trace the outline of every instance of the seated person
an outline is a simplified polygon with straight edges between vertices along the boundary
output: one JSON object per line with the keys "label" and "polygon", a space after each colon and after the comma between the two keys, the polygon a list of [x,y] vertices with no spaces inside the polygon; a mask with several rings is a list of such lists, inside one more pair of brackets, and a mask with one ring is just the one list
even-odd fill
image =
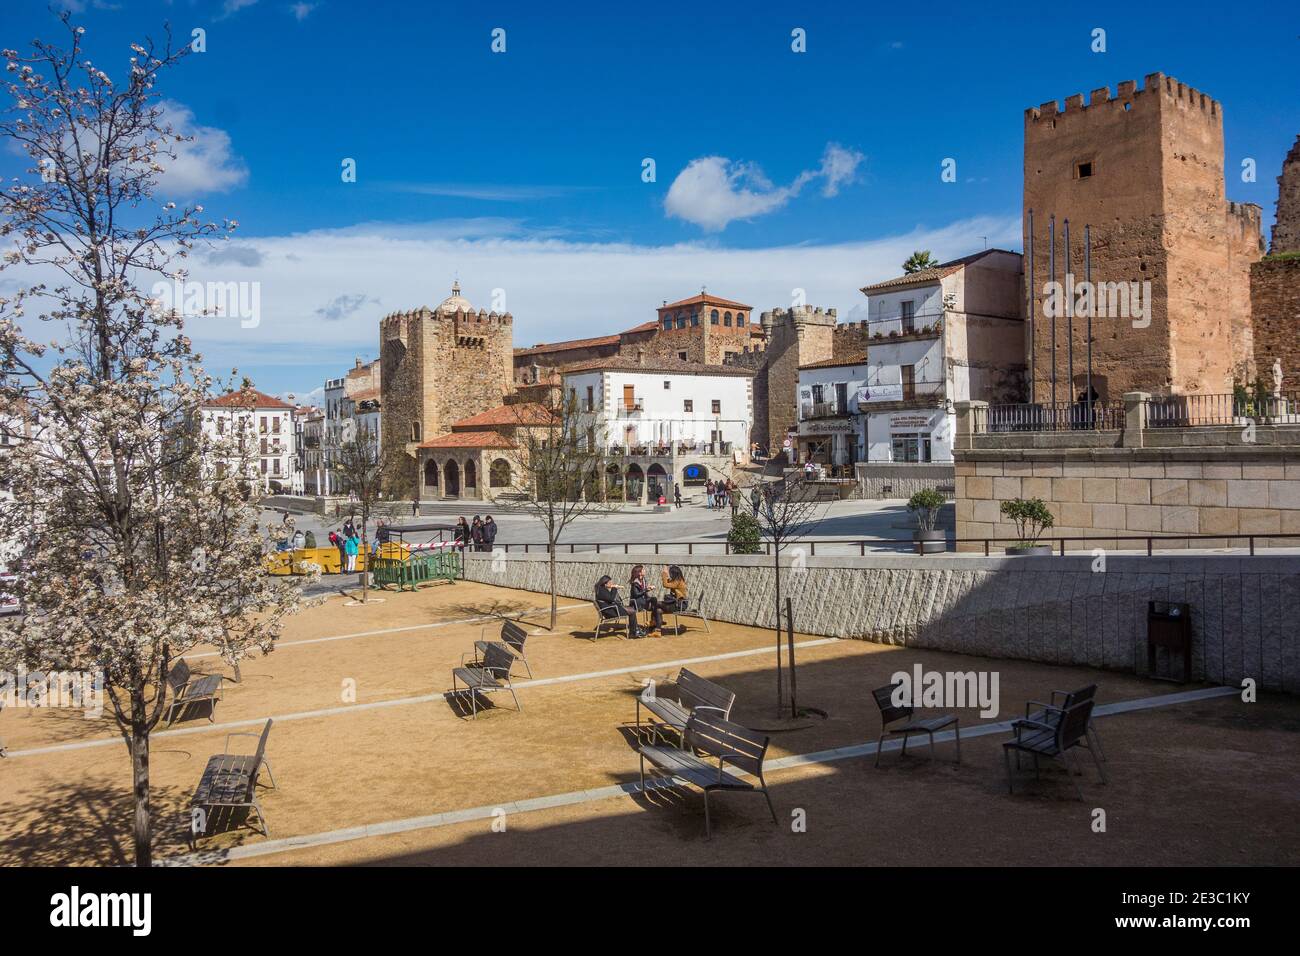
{"label": "seated person", "polygon": [[663,614],[659,601],[656,596],[650,593],[647,586],[644,565],[638,564],[633,567],[630,582],[630,603],[632,608],[639,611],[649,611],[652,615],[652,628],[649,632],[650,637],[660,637],[663,624]]}
{"label": "seated person", "polygon": [[641,637],[637,622],[635,610],[625,607],[617,590],[620,586],[607,575],[603,575],[598,581],[595,588],[595,594],[600,610],[601,616],[606,619],[613,619],[621,615],[627,615],[627,632],[630,637]]}
{"label": "seated person", "polygon": [[662,583],[665,590],[670,593],[658,604],[662,611],[672,612],[687,610],[687,587],[681,567],[673,565],[664,569],[662,573]]}

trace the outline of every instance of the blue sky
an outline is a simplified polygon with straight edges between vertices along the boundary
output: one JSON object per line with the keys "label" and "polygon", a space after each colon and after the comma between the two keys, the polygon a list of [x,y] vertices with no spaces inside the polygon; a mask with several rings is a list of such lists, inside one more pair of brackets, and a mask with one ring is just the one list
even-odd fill
{"label": "blue sky", "polygon": [[[1299,131],[1300,14],[1259,5],[1059,4],[1024,8],[939,3],[874,10],[847,4],[465,4],[260,0],[69,0],[99,65],[120,69],[128,44],[170,20],[178,37],[203,27],[208,47],[166,78],[163,94],[203,147],[174,183],[214,214],[239,219],[241,239],[206,263],[207,278],[260,280],[264,317],[254,330],[226,326],[195,331],[216,368],[237,365],[268,391],[306,393],[359,357],[375,356],[377,319],[388,310],[438,303],[456,272],[474,304],[489,306],[496,289],[514,314],[517,346],[619,330],[652,318],[654,305],[708,288],[763,309],[787,305],[795,288],[844,317],[863,300],[856,287],[891,274],[917,244],[947,259],[990,245],[1019,246],[1023,109],[1160,69],[1224,103],[1229,198],[1258,203],[1271,224],[1280,162]],[[46,2],[4,0],[0,45],[24,49],[30,37],[57,35]],[[1243,184],[1237,172],[1246,156],[1258,162],[1257,182]],[[342,159],[356,159],[357,183],[340,181]],[[807,53],[791,52],[794,28],[806,30]],[[957,182],[941,181],[941,162],[956,159]],[[492,53],[492,29],[505,29],[506,53]],[[1106,53],[1092,52],[1093,29],[1106,30]],[[642,182],[642,161],[654,158],[657,181]],[[0,171],[13,176],[22,163],[0,154]]]}

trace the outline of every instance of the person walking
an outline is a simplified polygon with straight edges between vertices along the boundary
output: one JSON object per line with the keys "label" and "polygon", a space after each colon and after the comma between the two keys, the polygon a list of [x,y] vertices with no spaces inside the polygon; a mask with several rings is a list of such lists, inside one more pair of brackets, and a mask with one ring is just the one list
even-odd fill
{"label": "person walking", "polygon": [[674,482],[674,501],[675,505],[679,510],[682,506],[683,502],[680,485],[681,484]]}
{"label": "person walking", "polygon": [[729,478],[728,483],[728,497],[730,504],[732,517],[735,518],[738,512],[738,489],[733,482]]}
{"label": "person walking", "polygon": [[491,515],[487,515],[484,520],[483,524],[482,533],[485,551],[493,551],[498,529],[496,523]]}
{"label": "person walking", "polygon": [[706,482],[706,507],[712,511],[715,494],[715,487],[712,479],[708,479]]}

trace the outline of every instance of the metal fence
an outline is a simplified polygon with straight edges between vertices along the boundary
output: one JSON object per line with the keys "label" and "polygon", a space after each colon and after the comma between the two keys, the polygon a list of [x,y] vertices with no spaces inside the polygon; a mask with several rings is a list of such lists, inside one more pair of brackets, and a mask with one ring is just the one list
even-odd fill
{"label": "metal fence", "polygon": [[1239,394],[1195,394],[1155,397],[1145,402],[1145,423],[1147,428],[1164,428],[1246,424],[1252,421],[1270,423],[1300,423],[1300,393],[1291,392],[1280,396],[1251,396]]}
{"label": "metal fence", "polygon": [[994,404],[977,410],[974,424],[976,433],[994,433],[1093,430],[1123,430],[1125,414],[1123,402],[1095,402],[1090,404],[1081,402]]}

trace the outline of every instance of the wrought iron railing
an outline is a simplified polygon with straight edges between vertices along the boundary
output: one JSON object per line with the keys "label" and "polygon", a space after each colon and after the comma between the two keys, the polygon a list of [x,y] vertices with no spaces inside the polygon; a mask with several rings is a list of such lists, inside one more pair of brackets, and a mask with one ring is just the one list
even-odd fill
{"label": "wrought iron railing", "polygon": [[1145,402],[1145,425],[1149,428],[1189,427],[1242,424],[1250,421],[1288,423],[1300,423],[1300,393],[1293,392],[1281,395],[1253,396],[1237,394],[1194,394],[1154,397]]}
{"label": "wrought iron railing", "polygon": [[1123,402],[1095,402],[1090,404],[1081,402],[992,404],[985,408],[975,408],[974,432],[979,433],[993,433],[1092,430],[1120,430],[1124,429],[1125,413]]}

